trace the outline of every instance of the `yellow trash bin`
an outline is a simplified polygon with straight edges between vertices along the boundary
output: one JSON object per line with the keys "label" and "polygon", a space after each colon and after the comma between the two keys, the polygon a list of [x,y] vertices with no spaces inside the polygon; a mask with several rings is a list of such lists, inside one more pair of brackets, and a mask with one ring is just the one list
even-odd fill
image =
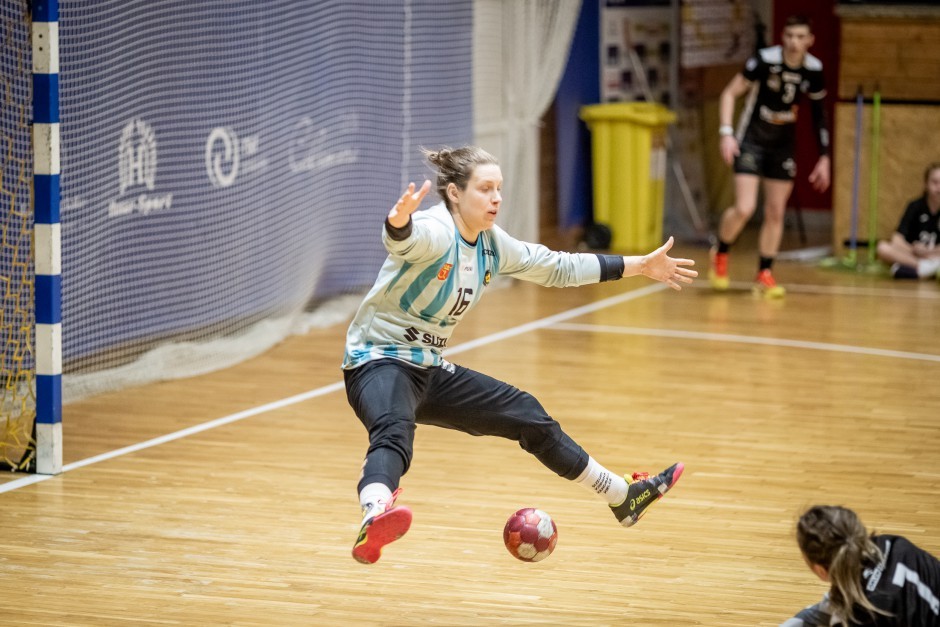
{"label": "yellow trash bin", "polygon": [[646,253],[662,244],[663,214],[666,162],[666,127],[675,121],[676,115],[667,108],[656,103],[636,102],[632,103],[608,103],[585,106],[580,109],[580,117],[587,123],[592,135],[592,153],[594,208],[594,218],[596,222],[607,224],[612,232],[611,248],[618,251],[634,253]]}

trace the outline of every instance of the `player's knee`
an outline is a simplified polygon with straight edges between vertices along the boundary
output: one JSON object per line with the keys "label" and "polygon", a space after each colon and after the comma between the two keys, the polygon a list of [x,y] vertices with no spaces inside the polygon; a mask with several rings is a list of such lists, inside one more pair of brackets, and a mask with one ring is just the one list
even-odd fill
{"label": "player's knee", "polygon": [[519,441],[521,447],[528,452],[537,456],[549,450],[556,445],[562,435],[560,424],[545,413],[530,421],[522,428]]}
{"label": "player's knee", "polygon": [[888,242],[883,240],[878,242],[876,250],[878,257],[883,260],[890,260],[893,256],[893,246]]}
{"label": "player's knee", "polygon": [[736,201],[736,203],[730,209],[738,216],[739,220],[748,220],[752,217],[756,210],[756,204],[747,202]]}
{"label": "player's knee", "polygon": [[414,422],[409,420],[387,420],[375,426],[370,432],[370,446],[375,447],[382,446],[392,448],[396,450],[410,452],[413,445],[415,426]]}
{"label": "player's knee", "polygon": [[560,439],[562,432],[559,423],[547,416],[545,418],[529,423],[523,428],[519,442],[521,447],[528,452],[537,456],[551,449]]}

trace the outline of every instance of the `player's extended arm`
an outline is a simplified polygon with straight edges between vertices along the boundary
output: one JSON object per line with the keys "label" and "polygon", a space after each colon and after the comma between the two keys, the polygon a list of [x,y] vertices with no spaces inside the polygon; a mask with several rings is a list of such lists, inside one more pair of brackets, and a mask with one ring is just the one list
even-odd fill
{"label": "player's extended arm", "polygon": [[831,163],[829,155],[829,130],[823,98],[811,99],[810,103],[818,150],[820,156],[808,179],[814,188],[820,192],[824,192],[829,187],[831,179]]}

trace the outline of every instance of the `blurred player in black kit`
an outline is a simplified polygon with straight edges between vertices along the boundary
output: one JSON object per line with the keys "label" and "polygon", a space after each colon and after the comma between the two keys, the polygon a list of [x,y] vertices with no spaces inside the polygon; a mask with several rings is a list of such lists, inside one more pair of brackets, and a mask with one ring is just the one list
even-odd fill
{"label": "blurred player in black kit", "polygon": [[891,265],[891,273],[894,278],[902,278],[927,279],[936,277],[940,281],[940,161],[927,166],[924,176],[924,195],[909,203],[895,231],[889,240],[878,242],[877,252],[880,259]]}
{"label": "blurred player in black kit", "polygon": [[831,584],[830,591],[821,602],[802,610],[794,617],[782,623],[782,627],[828,627],[832,625],[856,625],[867,627],[940,626],[940,560],[901,536],[870,534],[852,510],[843,507],[818,505],[810,508],[800,517],[796,528],[797,543],[808,566],[821,580]]}
{"label": "blurred player in black kit", "polygon": [[[754,286],[755,292],[769,298],[781,298],[786,291],[774,281],[771,269],[781,242],[784,214],[796,174],[795,156],[796,122],[799,105],[804,95],[809,97],[820,157],[808,179],[819,192],[827,190],[830,182],[829,136],[823,102],[826,94],[821,62],[807,51],[815,43],[809,20],[799,15],[787,19],[782,35],[783,45],[764,48],[747,60],[743,71],[735,75],[720,96],[720,152],[723,160],[735,169],[735,203],[722,213],[718,230],[718,244],[713,250],[709,277],[713,289],[724,290],[729,287],[728,264],[729,250],[755,211],[760,183],[763,178],[764,215],[759,237],[759,267]],[[748,95],[737,129],[732,126],[735,101],[744,94]]]}

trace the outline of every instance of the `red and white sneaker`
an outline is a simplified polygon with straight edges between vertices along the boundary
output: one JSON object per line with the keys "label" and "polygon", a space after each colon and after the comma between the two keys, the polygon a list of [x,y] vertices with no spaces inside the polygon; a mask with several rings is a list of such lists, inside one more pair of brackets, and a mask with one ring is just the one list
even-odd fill
{"label": "red and white sneaker", "polygon": [[772,275],[770,269],[764,269],[759,272],[756,278],[752,289],[754,294],[769,299],[776,299],[783,298],[786,293],[786,289],[777,284]]}
{"label": "red and white sneaker", "polygon": [[352,550],[353,557],[361,563],[370,564],[377,562],[381,556],[382,547],[402,537],[409,530],[412,520],[412,511],[406,506],[395,507],[394,503],[401,490],[399,487],[392,495],[391,500],[387,503],[381,502],[363,507],[363,521],[359,534]]}
{"label": "red and white sneaker", "polygon": [[710,258],[709,281],[712,288],[716,290],[723,291],[727,290],[730,284],[728,272],[728,253],[719,253],[715,247],[710,251]]}

